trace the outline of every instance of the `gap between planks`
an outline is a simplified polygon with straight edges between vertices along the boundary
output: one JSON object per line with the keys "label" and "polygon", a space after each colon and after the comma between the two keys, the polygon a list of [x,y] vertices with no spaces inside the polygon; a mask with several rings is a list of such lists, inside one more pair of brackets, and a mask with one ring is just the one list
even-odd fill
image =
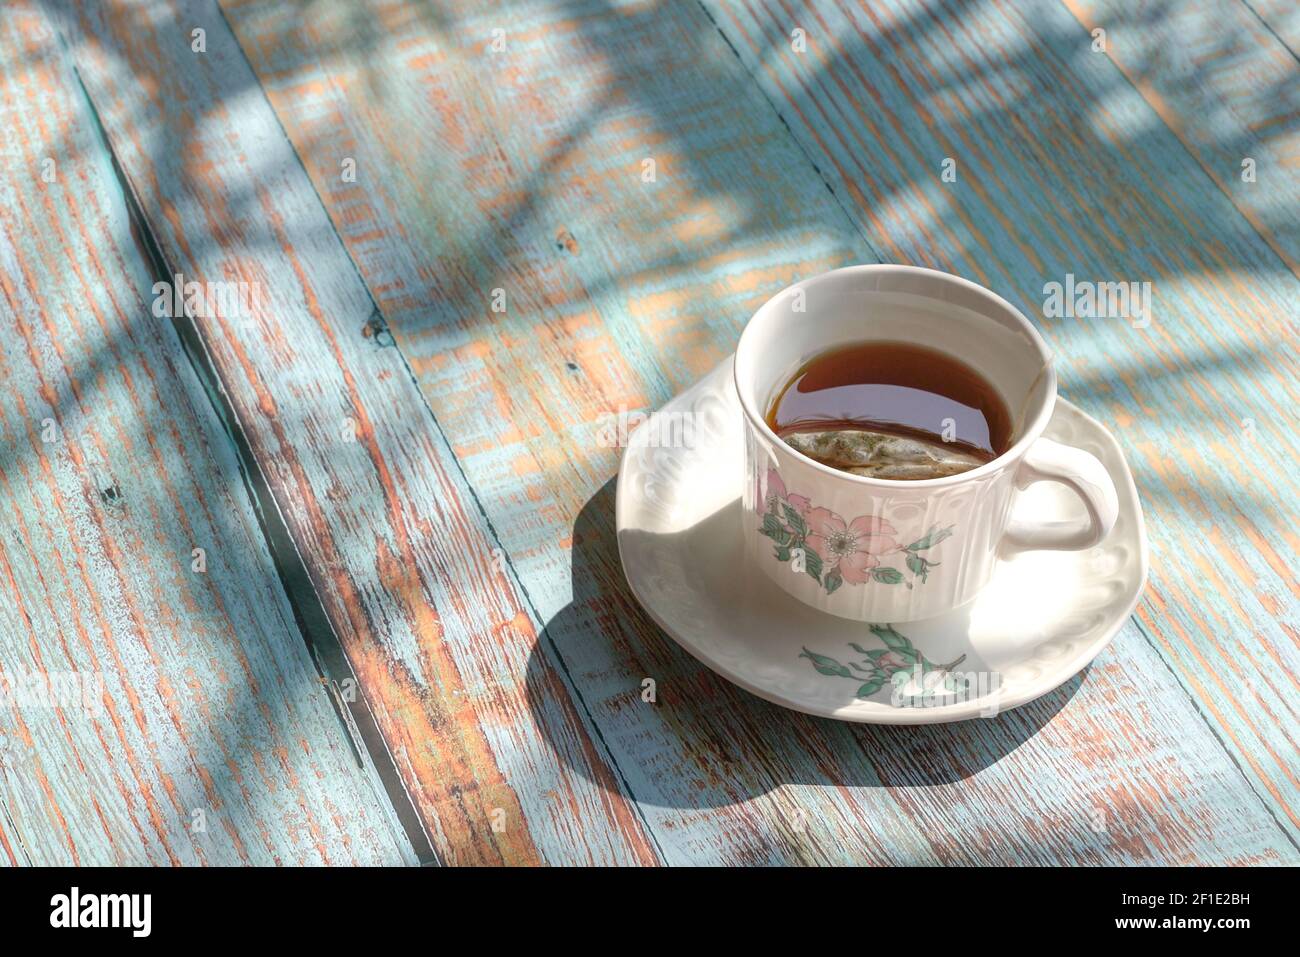
{"label": "gap between planks", "polygon": [[[295,626],[330,693],[330,699],[344,735],[360,766],[368,757],[382,783],[390,805],[421,865],[441,864],[366,699],[365,690],[350,665],[276,503],[196,327],[186,305],[184,317],[171,320],[184,353],[237,454],[244,490],[253,504],[267,549],[274,561],[277,577],[293,612]],[[73,57],[69,54],[70,68],[109,157],[142,257],[157,280],[170,282],[180,271],[167,263],[134,189],[122,170],[116,150],[103,127],[98,109],[83,80]],[[342,691],[344,680],[359,691],[355,700],[348,703]],[[66,50],[68,41],[60,29],[59,34]]]}
{"label": "gap between planks", "polygon": [[[434,428],[450,450],[452,460],[476,509],[484,522],[491,540],[503,557],[507,572],[514,581],[536,627],[539,641],[546,641],[551,648],[558,666],[576,702],[586,717],[588,726],[611,768],[617,776],[626,794],[631,798],[628,802],[640,821],[660,863],[666,859],[653,828],[649,824],[639,803],[632,797],[634,793],[623,769],[605,739],[604,734],[557,644],[545,626],[545,620],[523,578],[518,572],[513,557],[503,541],[476,488],[467,475],[453,444],[439,421],[410,364],[401,343],[388,331],[386,319],[349,245],[338,231],[338,225],[333,216],[328,215],[329,208],[280,117],[268,97],[253,63],[249,59],[242,43],[236,42],[236,47],[252,75],[258,78],[259,90],[285,142],[291,147],[304,179],[310,186],[340,247],[344,251],[358,283],[369,298],[372,307],[371,322],[377,317],[389,337],[404,370]],[[385,771],[390,766],[402,794],[415,817],[429,854],[437,857],[432,844],[421,823],[382,735],[367,710],[371,731],[382,749],[386,759]],[[323,606],[312,588],[312,604],[320,619],[320,627],[328,631],[332,651],[336,653],[347,673],[356,681],[337,636],[329,625]],[[306,586],[310,589],[310,581],[303,562],[276,508],[277,532],[283,535],[285,549],[291,549]],[[232,37],[238,36],[223,6],[219,2],[214,5],[222,21]],[[241,433],[238,443],[242,457],[246,452],[251,460],[253,455]],[[278,554],[275,541],[268,536],[268,542],[273,554]],[[260,491],[271,497],[259,474]],[[125,187],[125,181],[114,157],[114,167]],[[213,374],[208,357],[204,351],[202,360]],[[142,213],[132,196],[133,210]],[[228,409],[233,423],[233,409]],[[304,631],[304,639],[311,643]],[[386,774],[383,781],[388,786]]]}

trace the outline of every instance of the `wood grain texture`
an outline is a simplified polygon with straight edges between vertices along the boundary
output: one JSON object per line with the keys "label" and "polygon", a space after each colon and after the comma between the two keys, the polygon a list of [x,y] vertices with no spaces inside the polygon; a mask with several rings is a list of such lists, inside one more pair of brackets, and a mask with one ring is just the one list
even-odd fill
{"label": "wood grain texture", "polygon": [[1300,67],[1293,52],[1242,2],[1221,2],[1166,4],[1155,2],[1121,3],[1110,0],[1062,0],[1067,8],[1088,32],[1106,30],[1106,55],[1176,138],[1195,157],[1207,179],[1227,195],[1253,229],[1293,273],[1300,273],[1300,98]]}
{"label": "wood grain texture", "polygon": [[[35,3],[14,2],[0,10],[0,292],[0,682],[0,861],[10,864],[397,864],[415,859],[371,768],[359,762],[302,640],[240,475],[237,457],[185,356],[171,321],[150,315],[152,281],[132,237],[124,198],[58,35]],[[17,691],[34,674],[43,682],[74,682],[61,707]],[[204,568],[195,570],[194,548],[203,548]]]}
{"label": "wood grain texture", "polygon": [[[1114,428],[1135,471],[1152,538],[1153,576],[1139,615],[1148,640],[1173,670],[1285,833],[1292,859],[1297,831],[1296,673],[1298,663],[1297,472],[1267,464],[1295,461],[1297,442],[1284,414],[1297,393],[1296,310],[1300,289],[1287,258],[1297,211],[1286,189],[1237,208],[1183,143],[1108,56],[1092,52],[1089,31],[1062,6],[1008,3],[975,8],[964,3],[864,5],[751,1],[715,6],[718,22],[870,240],[887,258],[947,268],[991,285],[1034,316],[1043,316],[1045,284],[1066,279],[1151,282],[1153,297],[1150,325],[1124,318],[1044,320],[1044,333],[1055,349],[1064,393]],[[813,37],[807,55],[794,55],[784,39],[793,23]],[[945,157],[957,160],[958,181],[944,184],[938,175]],[[1274,83],[1286,84],[1272,50],[1264,49]],[[1212,77],[1199,91],[1225,110]],[[1256,231],[1251,208],[1279,228]],[[1281,123],[1294,134],[1294,112]]]}
{"label": "wood grain texture", "polygon": [[1243,4],[1295,55],[1300,55],[1300,8],[1291,0],[1243,0]]}
{"label": "wood grain texture", "polygon": [[[440,859],[448,863],[647,862],[657,857],[552,658],[533,655],[535,630],[513,576],[432,417],[254,78],[215,4],[79,3],[64,26],[91,98],[168,264],[193,279],[239,277],[256,283],[260,295],[247,322],[220,315],[198,324],[205,348],[324,608]],[[523,681],[530,660],[536,681]]]}
{"label": "wood grain texture", "polygon": [[[599,440],[621,413],[654,407],[732,350],[739,327],[758,303],[795,278],[911,246],[1006,293],[1013,276],[996,263],[1013,221],[1073,244],[1073,208],[1026,186],[1030,201],[952,218],[937,181],[939,160],[863,126],[853,107],[837,106],[857,164],[842,182],[815,137],[790,138],[801,112],[777,117],[702,8],[689,4],[604,2],[422,5],[316,3],[310,17],[261,3],[227,0],[222,6],[486,512],[667,860],[674,862],[1234,862],[1295,860],[1294,848],[1179,684],[1158,647],[1131,625],[1085,678],[1009,716],[937,729],[855,728],[782,711],[726,685],[674,646],[639,612],[622,579],[613,539],[611,485],[618,454]],[[859,231],[859,197],[893,173],[881,151],[896,151],[925,166],[926,178],[866,205],[872,229]],[[790,23],[749,51],[718,11],[718,20],[753,68],[782,58]],[[658,682],[656,705],[639,697],[646,676]],[[356,162],[355,184],[336,175],[347,158]]]}

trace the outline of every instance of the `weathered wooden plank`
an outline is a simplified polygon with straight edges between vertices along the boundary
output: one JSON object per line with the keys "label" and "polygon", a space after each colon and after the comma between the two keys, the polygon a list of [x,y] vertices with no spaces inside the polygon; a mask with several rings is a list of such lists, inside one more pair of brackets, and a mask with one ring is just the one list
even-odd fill
{"label": "weathered wooden plank", "polygon": [[1228,196],[1254,230],[1293,272],[1300,272],[1300,98],[1300,68],[1295,55],[1243,2],[1121,3],[1110,0],[1063,0],[1064,4],[1089,33],[1104,29],[1104,52],[1165,125],[1198,161],[1207,178]]}
{"label": "weathered wooden plank", "polygon": [[1290,0],[1249,0],[1246,6],[1279,40],[1283,42],[1294,55],[1300,56],[1300,9]]}
{"label": "weathered wooden plank", "polygon": [[[1292,850],[1150,644],[1131,626],[1083,682],[999,720],[917,731],[843,726],[781,711],[726,685],[668,642],[635,606],[617,565],[610,496],[618,452],[600,441],[622,412],[653,407],[731,351],[739,325],[764,298],[793,279],[840,264],[877,258],[697,6],[644,3],[510,4],[485,12],[474,6],[316,3],[308,19],[271,5],[228,0],[223,7],[443,428],[668,860],[685,862],[1278,861]],[[931,190],[922,189],[877,212],[896,226],[933,231]],[[646,676],[658,682],[656,706],[639,698]],[[336,175],[347,158],[356,161],[356,183]]]}
{"label": "weathered wooden plank", "polygon": [[[1294,841],[1297,827],[1296,666],[1300,663],[1296,523],[1297,473],[1267,464],[1295,460],[1296,438],[1276,409],[1297,397],[1295,306],[1300,288],[1285,256],[1292,240],[1284,226],[1262,237],[1107,56],[1092,51],[1090,33],[1063,7],[1009,3],[959,10],[954,5],[751,2],[713,5],[719,24],[875,246],[891,259],[934,264],[981,278],[1033,314],[1043,315],[1047,284],[1067,280],[1150,282],[1154,300],[1149,325],[1139,315],[1045,320],[1068,394],[1118,431],[1147,504],[1153,545],[1153,580],[1139,616],[1151,640],[1239,762],[1255,790]],[[1296,212],[1284,189],[1257,207],[1272,225],[1294,223]],[[794,54],[786,36],[795,25],[807,30],[808,52]],[[956,160],[956,182],[940,178],[945,158]]]}
{"label": "weathered wooden plank", "polygon": [[[238,460],[168,321],[151,316],[151,279],[132,237],[126,206],[103,141],[51,23],[36,4],[16,1],[0,10],[0,297],[0,645],[0,859],[10,864],[396,864],[415,859],[371,766],[360,764],[301,638],[239,473]],[[40,683],[69,681],[62,707],[19,689],[34,676]]]}
{"label": "weathered wooden plank", "polygon": [[200,337],[308,573],[439,857],[448,862],[645,862],[657,857],[547,651],[536,659],[536,686],[523,682],[536,635],[513,574],[370,299],[218,10],[212,3],[136,3],[78,4],[66,27],[83,79],[168,265],[197,280],[236,277],[254,282],[259,294],[247,322],[220,315],[197,323]]}

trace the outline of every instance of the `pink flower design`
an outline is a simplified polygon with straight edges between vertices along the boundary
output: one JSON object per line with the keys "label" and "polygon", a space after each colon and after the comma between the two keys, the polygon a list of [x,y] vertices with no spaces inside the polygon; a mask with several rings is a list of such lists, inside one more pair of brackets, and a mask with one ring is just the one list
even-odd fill
{"label": "pink flower design", "polygon": [[902,656],[893,651],[888,651],[876,658],[875,663],[880,669],[890,672],[908,669],[911,665]]}
{"label": "pink flower design", "polygon": [[795,494],[789,494],[777,470],[769,467],[766,480],[767,491],[763,499],[763,513],[774,512],[780,517],[780,504],[784,502],[790,504],[802,516],[806,516],[811,507],[811,502],[807,497]]}
{"label": "pink flower design", "polygon": [[843,580],[856,584],[863,584],[869,579],[871,570],[880,564],[877,556],[900,549],[894,536],[898,533],[889,523],[873,516],[860,516],[849,523],[828,509],[820,507],[809,510],[805,517],[809,530],[806,542],[823,559],[823,574],[837,568]]}
{"label": "pink flower design", "polygon": [[[764,471],[756,470],[754,496],[762,522],[757,531],[772,540],[776,560],[788,563],[803,546],[817,559],[800,568],[823,586],[828,594],[833,593],[846,582],[859,585],[871,582],[890,585],[925,583],[931,569],[940,564],[921,554],[953,535],[954,526],[934,527],[905,547],[899,544],[897,531],[889,522],[872,515],[860,516],[848,522],[826,507],[813,507],[808,497],[790,493],[775,467]],[[900,553],[901,557],[882,565],[881,556]],[[912,581],[895,565],[899,564],[912,574]]]}

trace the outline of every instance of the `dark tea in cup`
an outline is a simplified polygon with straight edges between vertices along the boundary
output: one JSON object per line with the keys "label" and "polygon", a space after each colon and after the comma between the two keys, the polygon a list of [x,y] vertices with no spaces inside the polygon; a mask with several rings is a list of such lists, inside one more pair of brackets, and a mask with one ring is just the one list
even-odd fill
{"label": "dark tea in cup", "polygon": [[767,425],[791,448],[825,465],[852,474],[892,480],[912,481],[956,475],[981,466],[1005,452],[1013,442],[1009,411],[996,389],[971,367],[940,350],[898,341],[869,341],[830,349],[804,364],[777,395],[767,414]]}

